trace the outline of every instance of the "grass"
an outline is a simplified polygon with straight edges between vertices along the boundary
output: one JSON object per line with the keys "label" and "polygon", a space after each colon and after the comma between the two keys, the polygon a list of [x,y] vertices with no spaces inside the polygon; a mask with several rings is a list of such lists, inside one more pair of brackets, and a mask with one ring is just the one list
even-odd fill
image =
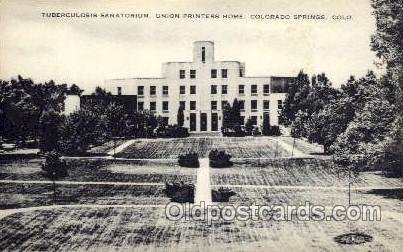
{"label": "grass", "polygon": [[214,149],[223,150],[232,155],[233,158],[261,158],[282,157],[291,155],[287,151],[278,146],[276,141],[271,138],[246,137],[242,138],[207,137],[205,138],[192,138],[159,140],[139,140],[121,152],[116,156],[127,158],[158,159],[162,158],[175,159],[180,155],[187,153],[194,152],[198,153],[198,157],[207,157],[209,152]]}

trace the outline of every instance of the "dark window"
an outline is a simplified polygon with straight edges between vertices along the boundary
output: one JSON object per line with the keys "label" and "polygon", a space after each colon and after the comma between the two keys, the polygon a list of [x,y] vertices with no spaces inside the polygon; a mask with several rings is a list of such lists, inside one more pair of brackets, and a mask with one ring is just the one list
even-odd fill
{"label": "dark window", "polygon": [[137,89],[137,95],[142,96],[144,95],[144,86],[138,86]]}
{"label": "dark window", "polygon": [[223,78],[227,78],[227,69],[221,69],[221,77]]}
{"label": "dark window", "polygon": [[270,108],[269,104],[270,104],[269,100],[264,100],[263,103],[263,109],[265,110],[269,110],[269,106]]}
{"label": "dark window", "polygon": [[190,86],[190,94],[196,94],[196,86]]}
{"label": "dark window", "polygon": [[117,87],[117,94],[120,95],[122,94],[122,87]]}
{"label": "dark window", "polygon": [[179,70],[179,78],[181,79],[185,79],[186,72],[184,71],[186,70]]}
{"label": "dark window", "polygon": [[244,111],[245,109],[245,101],[243,100],[239,100],[239,106],[241,111]]}
{"label": "dark window", "polygon": [[195,79],[196,77],[196,70],[190,70],[190,77],[191,79]]}
{"label": "dark window", "polygon": [[196,101],[190,101],[190,110],[196,110]]}
{"label": "dark window", "polygon": [[211,94],[217,94],[217,85],[211,85]]}
{"label": "dark window", "polygon": [[151,96],[155,96],[156,94],[156,86],[150,86],[150,94]]}
{"label": "dark window", "polygon": [[169,106],[167,105],[169,105],[168,101],[163,101],[162,103],[162,107],[163,111],[168,111],[169,110]]}
{"label": "dark window", "polygon": [[257,85],[251,85],[251,94],[253,95],[257,95]]}
{"label": "dark window", "polygon": [[205,63],[205,47],[202,47],[202,62]]}
{"label": "dark window", "polygon": [[211,110],[217,110],[217,101],[211,101]]}
{"label": "dark window", "polygon": [[150,102],[150,111],[152,111],[152,112],[156,111],[156,102]]}
{"label": "dark window", "polygon": [[256,111],[257,109],[257,100],[251,100],[251,109],[252,111]]}
{"label": "dark window", "polygon": [[283,101],[282,100],[278,100],[278,109],[282,109],[283,107]]}
{"label": "dark window", "polygon": [[257,125],[257,116],[251,116],[251,121],[253,125]]}
{"label": "dark window", "polygon": [[227,94],[227,85],[222,85],[222,94]]}
{"label": "dark window", "polygon": [[217,78],[217,69],[211,69],[211,78]]}
{"label": "dark window", "polygon": [[180,94],[185,94],[186,93],[185,90],[186,90],[185,86],[180,86]]}
{"label": "dark window", "polygon": [[244,94],[245,90],[244,91],[245,86],[243,85],[239,85],[239,94]]}
{"label": "dark window", "polygon": [[164,95],[168,95],[169,88],[167,87],[169,86],[163,86],[162,94]]}
{"label": "dark window", "polygon": [[183,108],[184,111],[186,108],[186,101],[180,101],[179,106]]}
{"label": "dark window", "polygon": [[266,95],[270,93],[270,85],[268,84],[264,84],[263,88],[264,86],[264,91],[262,92]]}
{"label": "dark window", "polygon": [[224,109],[224,108],[228,103],[228,101],[224,100],[222,100],[221,103],[221,108]]}
{"label": "dark window", "polygon": [[144,110],[144,102],[138,102],[138,110],[140,111]]}

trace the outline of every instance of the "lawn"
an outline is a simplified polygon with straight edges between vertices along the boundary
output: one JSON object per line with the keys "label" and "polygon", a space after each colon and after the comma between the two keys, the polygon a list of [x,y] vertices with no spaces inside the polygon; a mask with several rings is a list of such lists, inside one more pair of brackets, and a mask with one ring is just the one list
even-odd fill
{"label": "lawn", "polygon": [[185,153],[194,152],[198,153],[199,157],[207,157],[210,150],[216,149],[223,150],[232,155],[233,158],[269,158],[290,156],[292,154],[280,147],[274,138],[262,137],[243,137],[239,138],[213,137],[208,137],[204,138],[194,138],[172,139],[153,139],[139,140],[118,154],[119,157],[129,158],[154,159],[175,159],[180,155]]}

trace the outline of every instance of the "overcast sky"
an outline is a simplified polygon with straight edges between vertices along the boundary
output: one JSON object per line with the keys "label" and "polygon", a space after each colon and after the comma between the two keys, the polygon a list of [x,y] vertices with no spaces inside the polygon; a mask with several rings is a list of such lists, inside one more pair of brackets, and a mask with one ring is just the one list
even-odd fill
{"label": "overcast sky", "polygon": [[[75,83],[90,92],[97,85],[102,85],[105,79],[113,78],[146,77],[161,77],[161,63],[167,61],[190,61],[192,57],[192,42],[198,40],[211,40],[215,42],[215,56],[217,60],[237,60],[246,63],[246,76],[266,76],[270,75],[293,76],[302,68],[309,73],[325,72],[337,87],[352,75],[360,76],[366,73],[368,69],[375,69],[374,63],[375,57],[369,46],[370,36],[374,31],[375,25],[369,0],[334,0],[324,1],[314,0],[262,1],[164,1],[113,1],[54,1],[0,0],[0,78],[9,79],[19,74],[39,82],[52,79],[59,83]],[[41,12],[140,13],[149,13],[149,19],[57,18],[43,18]],[[217,20],[155,19],[155,13],[190,13],[243,14],[244,20]],[[326,14],[327,20],[287,20],[250,20],[250,14]],[[352,15],[352,20],[342,21],[333,20],[332,15]]]}

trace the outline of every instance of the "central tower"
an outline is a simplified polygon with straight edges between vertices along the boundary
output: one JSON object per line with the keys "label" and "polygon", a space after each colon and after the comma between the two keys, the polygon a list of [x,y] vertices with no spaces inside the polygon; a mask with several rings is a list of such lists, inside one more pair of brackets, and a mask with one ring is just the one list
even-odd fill
{"label": "central tower", "polygon": [[212,63],[214,60],[214,42],[210,41],[197,41],[193,43],[193,62],[204,63]]}

